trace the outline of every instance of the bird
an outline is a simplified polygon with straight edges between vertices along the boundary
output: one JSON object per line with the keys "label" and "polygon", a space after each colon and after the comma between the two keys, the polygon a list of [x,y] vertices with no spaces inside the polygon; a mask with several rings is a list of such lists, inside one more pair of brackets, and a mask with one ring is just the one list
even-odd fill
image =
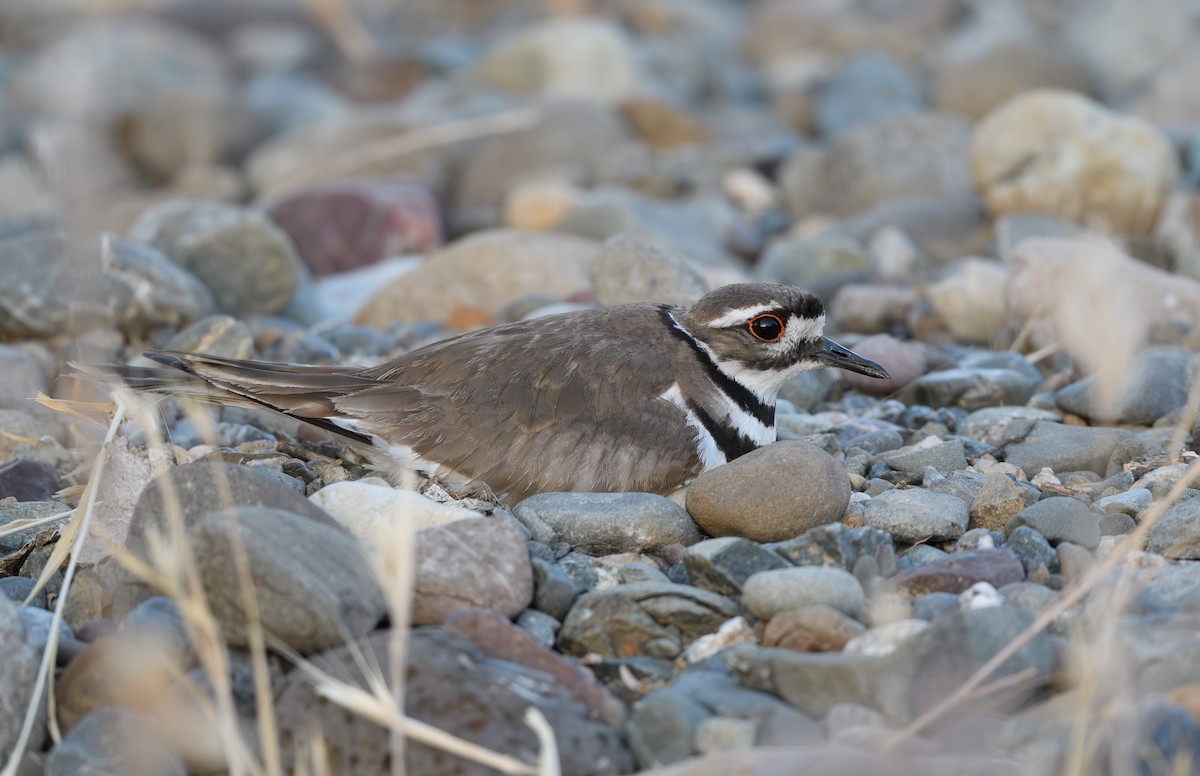
{"label": "bird", "polygon": [[688,307],[641,302],[549,315],[465,333],[419,348],[370,368],[282,364],[172,351],[147,351],[145,356],[167,367],[138,369],[130,384],[161,391],[179,391],[183,379],[211,398],[263,406],[334,433],[386,460],[436,476],[482,484],[510,505],[536,493],[562,491],[673,493],[702,473],[776,440],[776,403],[781,386],[797,373],[817,367],[836,367],[886,380],[887,370],[824,337],[825,313],[819,297],[796,287],[761,282],[719,286]]}

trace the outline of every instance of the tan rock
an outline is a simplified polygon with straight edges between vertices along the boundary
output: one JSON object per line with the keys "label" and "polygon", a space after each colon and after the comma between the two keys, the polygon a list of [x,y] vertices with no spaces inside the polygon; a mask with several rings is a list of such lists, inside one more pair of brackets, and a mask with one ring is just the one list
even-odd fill
{"label": "tan rock", "polygon": [[364,306],[356,317],[356,323],[382,328],[396,321],[433,320],[446,323],[465,310],[481,310],[493,316],[504,306],[522,295],[543,290],[561,298],[590,289],[589,270],[600,249],[599,244],[582,238],[559,234],[502,229],[482,231],[460,240],[433,254],[418,268],[383,287]]}
{"label": "tan rock", "polygon": [[662,100],[638,97],[626,101],[620,105],[621,113],[639,135],[655,148],[670,148],[682,145],[706,143],[708,139],[708,132],[702,123],[695,117],[681,108]]}
{"label": "tan rock", "polygon": [[991,345],[995,333],[1007,322],[1005,288],[1010,270],[999,262],[985,259],[967,258],[960,261],[957,270],[931,286],[926,292],[934,314],[957,340]]}
{"label": "tan rock", "polygon": [[909,288],[862,284],[848,284],[841,287],[831,301],[829,308],[830,324],[837,330],[873,334],[882,332],[895,325],[902,324],[917,300],[917,293]]}
{"label": "tan rock", "polygon": [[838,652],[851,640],[865,632],[865,626],[830,606],[819,604],[800,608],[787,610],[777,614],[768,621],[763,638],[763,646],[784,648],[804,652]]}
{"label": "tan rock", "polygon": [[1065,217],[1101,230],[1133,235],[1144,235],[1152,231],[1164,202],[1174,186],[1178,172],[1174,149],[1161,132],[1140,118],[1118,115],[1082,95],[1062,90],[1040,90],[1021,94],[995,109],[977,127],[971,149],[972,175],[992,216],[1018,212],[1032,212]]}

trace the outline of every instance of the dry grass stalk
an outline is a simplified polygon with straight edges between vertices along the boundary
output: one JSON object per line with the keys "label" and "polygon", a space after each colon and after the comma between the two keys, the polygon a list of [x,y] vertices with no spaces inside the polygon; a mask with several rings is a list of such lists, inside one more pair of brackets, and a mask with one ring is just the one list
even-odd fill
{"label": "dry grass stalk", "polygon": [[36,528],[76,514],[76,510],[73,509],[39,518],[31,518],[10,522],[0,529],[0,538],[20,532],[32,528]]}

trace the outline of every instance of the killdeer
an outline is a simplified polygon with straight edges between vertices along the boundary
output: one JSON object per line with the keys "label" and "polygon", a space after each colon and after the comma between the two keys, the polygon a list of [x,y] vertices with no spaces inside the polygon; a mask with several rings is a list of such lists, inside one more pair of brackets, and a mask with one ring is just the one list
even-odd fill
{"label": "killdeer", "polygon": [[[779,389],[792,375],[814,367],[833,366],[884,379],[887,370],[824,337],[824,307],[817,297],[799,288],[769,284],[737,284],[714,289],[688,309],[644,302],[542,317],[464,334],[420,348],[379,366],[364,369],[267,363],[176,352],[147,352],[149,358],[187,373],[228,398],[262,405],[385,452],[393,461],[434,467],[486,485],[512,503],[534,493],[550,491],[641,491],[669,493],[707,470],[776,440],[775,407]],[[133,382],[163,391],[178,387],[153,368]]]}

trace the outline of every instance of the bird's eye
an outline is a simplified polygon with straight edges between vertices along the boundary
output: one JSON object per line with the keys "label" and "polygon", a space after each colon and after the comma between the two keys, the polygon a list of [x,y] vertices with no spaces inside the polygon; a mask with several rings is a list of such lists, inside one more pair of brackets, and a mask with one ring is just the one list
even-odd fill
{"label": "bird's eye", "polygon": [[762,314],[755,317],[748,322],[750,333],[759,340],[765,342],[776,342],[783,336],[784,326],[780,318],[773,314]]}

